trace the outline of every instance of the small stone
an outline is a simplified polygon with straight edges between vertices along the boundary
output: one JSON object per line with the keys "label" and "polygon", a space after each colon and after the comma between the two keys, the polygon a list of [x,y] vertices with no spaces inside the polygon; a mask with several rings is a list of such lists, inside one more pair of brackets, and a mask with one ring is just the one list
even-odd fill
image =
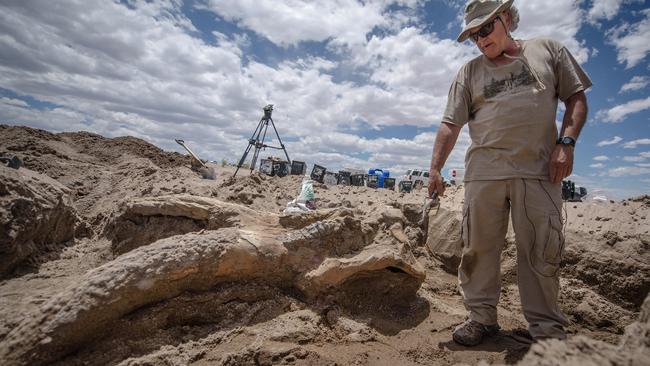
{"label": "small stone", "polygon": [[583,217],[583,214],[577,214],[577,217]]}

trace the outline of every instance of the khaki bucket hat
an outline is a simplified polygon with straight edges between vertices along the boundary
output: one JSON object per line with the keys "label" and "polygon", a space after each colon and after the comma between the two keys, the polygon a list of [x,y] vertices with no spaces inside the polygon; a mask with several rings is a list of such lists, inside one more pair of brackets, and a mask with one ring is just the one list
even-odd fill
{"label": "khaki bucket hat", "polygon": [[469,30],[483,25],[497,14],[510,8],[514,0],[470,0],[465,7],[465,25],[457,39],[458,42],[464,42],[469,36]]}

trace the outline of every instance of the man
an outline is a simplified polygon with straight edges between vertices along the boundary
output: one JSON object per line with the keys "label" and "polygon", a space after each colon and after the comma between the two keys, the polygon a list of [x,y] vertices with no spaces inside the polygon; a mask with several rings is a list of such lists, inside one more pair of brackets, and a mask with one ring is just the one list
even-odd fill
{"label": "man", "polygon": [[[458,272],[461,292],[470,318],[454,330],[453,339],[458,343],[469,346],[479,344],[485,337],[498,333],[497,308],[500,291],[500,256],[505,240],[510,213],[517,243],[517,272],[519,289],[524,315],[529,324],[529,331],[534,340],[546,338],[566,339],[564,328],[568,323],[558,306],[559,277],[558,272],[564,243],[561,207],[561,180],[572,173],[574,146],[587,115],[587,104],[584,91],[591,86],[591,81],[566,48],[551,39],[514,40],[509,33],[518,26],[519,15],[511,0],[471,0],[465,8],[465,26],[457,39],[460,43],[470,37],[482,54],[461,67],[450,89],[447,106],[439,128],[434,146],[430,171],[429,194],[443,194],[445,188],[440,173],[463,125],[468,124],[472,143],[466,154],[465,193],[462,229],[463,244],[461,261]],[[559,138],[555,122],[558,97],[566,106]]]}

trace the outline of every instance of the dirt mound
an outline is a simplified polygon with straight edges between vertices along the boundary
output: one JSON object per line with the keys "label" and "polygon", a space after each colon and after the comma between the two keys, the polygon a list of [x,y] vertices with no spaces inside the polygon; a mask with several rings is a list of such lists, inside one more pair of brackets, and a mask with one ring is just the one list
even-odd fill
{"label": "dirt mound", "polygon": [[[174,298],[188,291],[206,291],[221,283],[258,281],[282,288],[295,288],[300,290],[308,303],[314,306],[322,302],[335,304],[354,313],[370,313],[381,320],[375,325],[385,331],[400,328],[400,322],[389,318],[399,314],[397,307],[402,308],[417,301],[416,293],[425,275],[406,246],[393,245],[394,238],[381,234],[381,220],[364,223],[348,211],[298,230],[282,234],[276,220],[269,221],[267,216],[248,209],[204,198],[167,196],[147,201],[136,201],[127,208],[126,214],[178,217],[185,219],[204,220],[207,230],[201,233],[173,236],[133,250],[88,273],[75,284],[40,308],[40,315],[26,320],[8,334],[0,349],[0,356],[11,364],[44,364],[60,359],[95,338],[107,339],[103,329],[133,311],[146,305]],[[249,216],[241,229],[231,228],[219,229],[227,210],[231,216]],[[208,318],[201,321],[219,328],[216,320]],[[194,321],[190,315],[184,323]],[[379,308],[372,305],[381,302]]]}
{"label": "dirt mound", "polygon": [[[234,167],[216,167],[217,180],[200,179],[187,156],[164,151],[133,137],[111,139],[84,132],[55,134],[29,128],[0,125],[0,154],[20,156],[27,167],[0,175],[0,198],[3,224],[10,228],[10,248],[37,248],[29,257],[30,268],[0,282],[0,356],[6,364],[108,365],[273,365],[277,364],[316,365],[355,364],[440,365],[519,362],[529,350],[516,282],[517,277],[515,236],[509,232],[502,259],[503,287],[498,311],[502,332],[479,347],[469,349],[451,342],[451,330],[466,318],[455,275],[461,232],[462,187],[450,187],[439,208],[426,225],[420,222],[425,195],[423,189],[406,194],[388,190],[314,183],[317,210],[302,214],[281,214],[285,206],[299,194],[303,176],[271,177],[241,169],[233,179]],[[648,291],[649,233],[647,196],[635,200],[599,203],[565,203],[568,220],[560,305],[571,321],[569,343],[540,343],[531,353],[553,360],[573,361],[580,347],[625,363],[646,352],[648,336],[640,322],[635,322]],[[622,354],[621,344],[629,355],[612,358],[608,350]],[[87,236],[71,228],[88,226]],[[16,178],[12,174],[33,175],[34,179]],[[554,358],[549,353],[570,355]]]}
{"label": "dirt mound", "polygon": [[75,211],[70,194],[70,190],[54,180],[46,176],[24,168],[17,170],[0,165],[0,276],[8,274],[25,261],[35,264],[45,259],[41,258],[48,253],[56,252],[61,246],[77,237],[88,235],[87,228]]}
{"label": "dirt mound", "polygon": [[100,162],[106,164],[111,164],[122,159],[128,155],[138,158],[145,158],[160,168],[172,168],[190,164],[191,161],[189,156],[185,156],[175,152],[166,152],[155,146],[143,140],[129,136],[113,138],[111,139],[87,132],[77,132],[75,133],[64,133],[58,134],[62,139],[75,147],[78,152],[84,154],[95,157]]}
{"label": "dirt mound", "polygon": [[533,346],[528,354],[519,364],[524,365],[543,365],[547,366],[562,365],[650,365],[650,295],[645,300],[638,320],[627,327],[620,343],[616,346],[582,336],[575,337],[567,342],[562,342],[554,340],[544,341]]}

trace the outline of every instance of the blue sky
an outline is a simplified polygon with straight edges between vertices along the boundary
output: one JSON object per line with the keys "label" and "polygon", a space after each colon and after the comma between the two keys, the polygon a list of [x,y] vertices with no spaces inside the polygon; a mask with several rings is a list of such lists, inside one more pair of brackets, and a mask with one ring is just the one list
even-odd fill
{"label": "blue sky", "polygon": [[[0,2],[0,122],[42,128],[53,132],[86,130],[111,137],[133,134],[168,150],[182,151],[173,139],[184,139],[198,154],[207,159],[236,161],[241,156],[266,104],[275,104],[274,120],[291,158],[334,169],[382,167],[400,173],[414,167],[428,168],[434,139],[451,81],[462,64],[479,53],[471,43],[454,42],[461,26],[464,1],[450,0],[283,0],[110,1],[106,0],[7,0]],[[595,83],[588,93],[589,119],[578,141],[573,179],[591,190],[619,199],[650,192],[650,6],[643,0],[515,0],[522,20],[513,35],[517,38],[552,37],[568,47]],[[462,167],[464,154],[470,143],[468,132],[464,129],[446,167]],[[262,156],[276,153],[266,150]]]}

